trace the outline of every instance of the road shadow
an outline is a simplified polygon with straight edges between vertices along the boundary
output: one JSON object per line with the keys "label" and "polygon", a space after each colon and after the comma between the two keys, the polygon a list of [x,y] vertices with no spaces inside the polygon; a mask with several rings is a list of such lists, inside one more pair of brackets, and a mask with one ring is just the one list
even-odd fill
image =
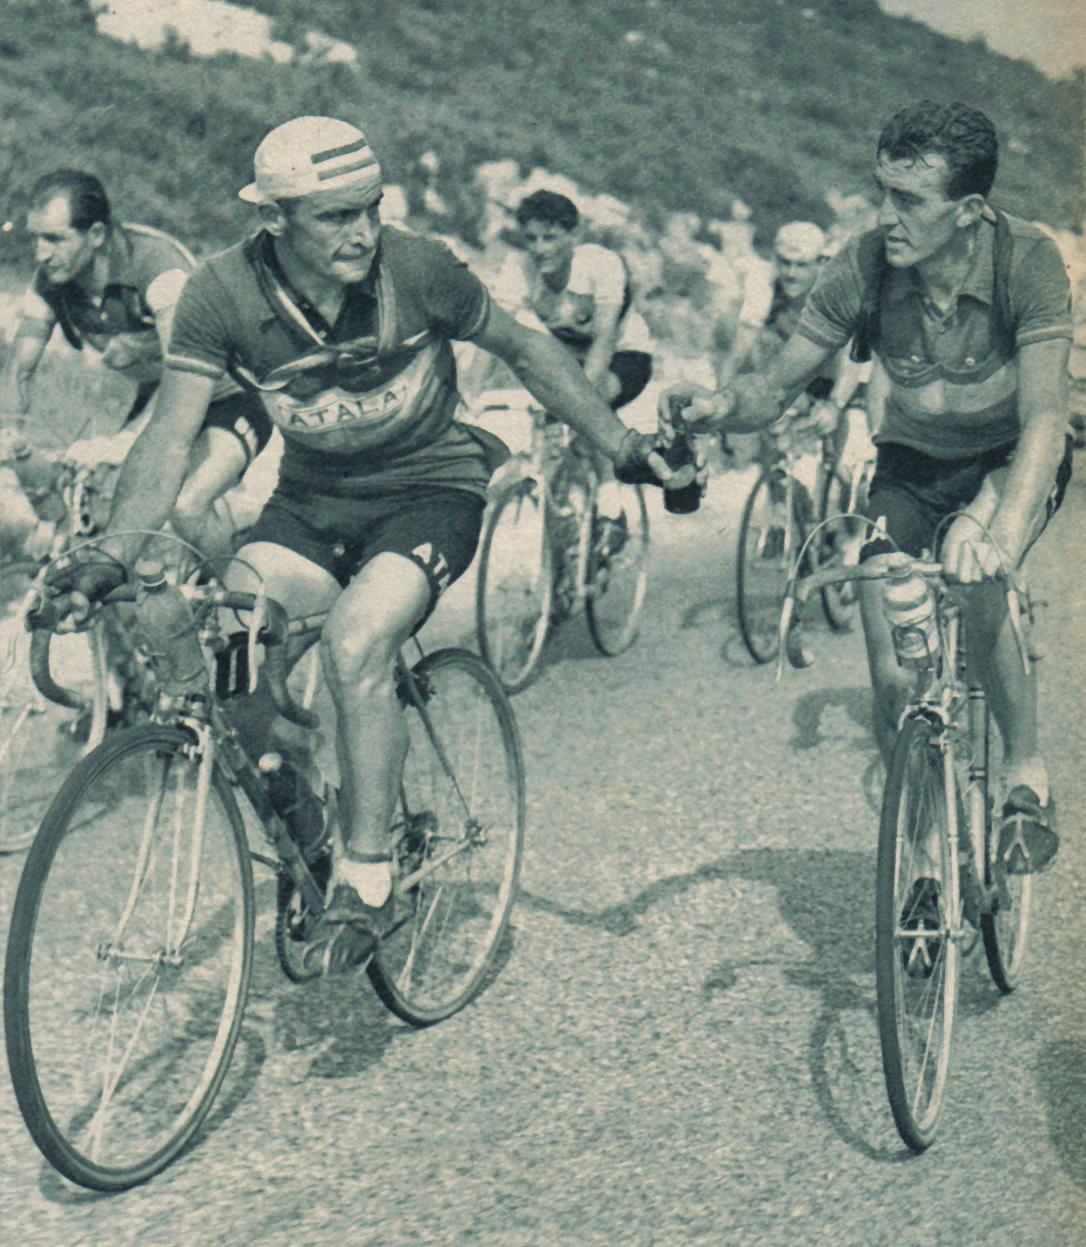
{"label": "road shadow", "polygon": [[[638,930],[640,919],[654,908],[675,902],[691,891],[714,882],[736,879],[768,885],[775,890],[782,919],[809,951],[809,957],[783,962],[778,956],[745,960],[721,959],[705,977],[700,991],[707,1000],[735,988],[744,972],[762,966],[779,966],[787,982],[818,993],[818,1010],[806,1047],[810,1084],[819,1107],[838,1136],[853,1150],[873,1161],[897,1163],[912,1156],[892,1131],[881,1072],[874,981],[874,854],[843,850],[808,851],[764,848],[744,850],[703,864],[693,870],[657,879],[629,899],[595,910],[579,909],[524,890],[518,904],[552,915],[569,924],[627,938]],[[1000,996],[975,966],[983,962],[978,943],[965,965],[959,998],[959,1017],[981,1016],[998,1006]]]}
{"label": "road shadow", "polygon": [[1050,1140],[1061,1167],[1072,1182],[1082,1190],[1086,1190],[1086,1041],[1064,1040],[1044,1046],[1038,1058],[1037,1077],[1047,1110]]}
{"label": "road shadow", "polygon": [[[867,750],[873,746],[870,688],[865,685],[845,688],[823,688],[804,693],[797,698],[793,714],[794,733],[790,742],[791,748],[798,751],[808,751],[830,742],[842,742],[850,748]],[[847,724],[861,729],[860,734],[845,734],[833,721],[839,723],[842,714]],[[831,727],[825,726],[828,719]]]}

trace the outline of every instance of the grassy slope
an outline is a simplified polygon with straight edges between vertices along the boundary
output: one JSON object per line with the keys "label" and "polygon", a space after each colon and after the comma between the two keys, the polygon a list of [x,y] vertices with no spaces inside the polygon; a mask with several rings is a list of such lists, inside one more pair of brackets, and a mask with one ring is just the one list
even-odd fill
{"label": "grassy slope", "polygon": [[[128,215],[166,225],[203,247],[221,244],[242,229],[247,218],[232,193],[246,179],[249,154],[268,125],[300,112],[332,112],[365,121],[392,179],[413,183],[418,155],[432,147],[444,161],[441,189],[466,232],[476,209],[465,172],[481,160],[509,156],[571,174],[590,190],[612,192],[650,211],[683,208],[727,217],[734,196],[744,199],[768,228],[787,215],[826,216],[822,196],[828,187],[850,192],[865,187],[877,125],[897,106],[922,94],[970,100],[991,112],[1005,141],[998,200],[1007,207],[1064,227],[1083,219],[1083,77],[1053,84],[1030,67],[882,14],[872,0],[498,0],[255,0],[288,34],[313,26],[357,44],[364,60],[361,74],[338,67],[281,67],[226,58],[197,62],[178,52],[152,57],[97,37],[79,0],[0,0],[0,218],[18,215],[27,186],[39,173],[60,163],[93,164]],[[0,263],[15,258],[15,235],[0,236]]]}

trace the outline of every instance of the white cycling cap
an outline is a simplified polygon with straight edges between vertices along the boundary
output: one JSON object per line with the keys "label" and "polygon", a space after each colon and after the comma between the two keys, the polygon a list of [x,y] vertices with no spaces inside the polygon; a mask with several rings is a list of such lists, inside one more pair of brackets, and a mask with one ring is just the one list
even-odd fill
{"label": "white cycling cap", "polygon": [[823,254],[827,239],[821,228],[812,222],[794,221],[785,224],[777,232],[774,243],[774,252],[782,259],[796,262],[811,261],[817,259]]}
{"label": "white cycling cap", "polygon": [[381,166],[361,130],[347,122],[323,116],[301,116],[278,126],[266,135],[254,153],[254,180],[239,191],[239,197],[251,204],[302,197],[321,190],[336,190],[350,187],[379,188],[382,180]]}

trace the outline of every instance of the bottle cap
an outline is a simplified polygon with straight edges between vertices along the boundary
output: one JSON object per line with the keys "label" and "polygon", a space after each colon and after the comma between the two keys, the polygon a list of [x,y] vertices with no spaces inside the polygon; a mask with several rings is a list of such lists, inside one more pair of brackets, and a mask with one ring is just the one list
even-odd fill
{"label": "bottle cap", "polygon": [[139,560],[136,565],[136,573],[145,588],[160,588],[166,583],[164,567],[160,560],[149,558]]}

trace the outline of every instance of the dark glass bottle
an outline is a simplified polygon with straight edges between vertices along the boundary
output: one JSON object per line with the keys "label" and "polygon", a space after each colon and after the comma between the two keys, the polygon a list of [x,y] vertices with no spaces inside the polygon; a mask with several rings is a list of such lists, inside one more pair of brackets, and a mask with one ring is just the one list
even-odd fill
{"label": "dark glass bottle", "polygon": [[[688,484],[674,489],[664,485],[664,504],[667,511],[673,514],[688,514],[699,510],[702,493],[701,487],[695,476]],[[660,453],[673,472],[695,463],[695,455],[689,440],[678,436],[673,443]]]}
{"label": "dark glass bottle", "polygon": [[263,754],[258,763],[269,798],[276,811],[283,819],[294,841],[307,858],[322,846],[325,827],[324,806],[304,775],[292,762],[276,752]]}

